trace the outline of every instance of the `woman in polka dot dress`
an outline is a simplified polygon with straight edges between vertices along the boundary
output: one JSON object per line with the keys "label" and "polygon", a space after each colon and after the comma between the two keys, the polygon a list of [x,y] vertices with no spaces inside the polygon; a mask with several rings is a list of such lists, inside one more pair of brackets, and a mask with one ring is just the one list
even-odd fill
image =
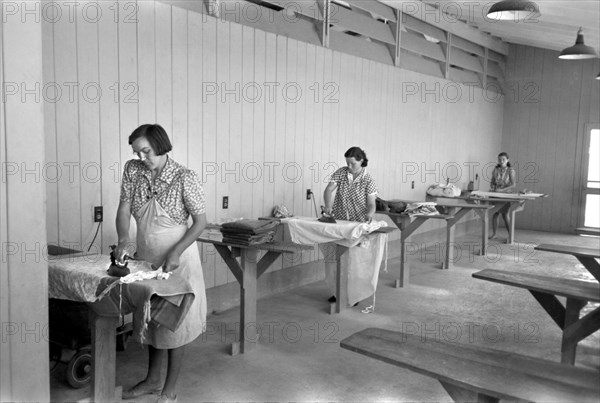
{"label": "woman in polka dot dress", "polygon": [[[333,214],[335,219],[342,220],[364,222],[370,222],[375,214],[377,190],[375,182],[366,169],[368,162],[366,154],[360,147],[351,147],[344,155],[347,166],[341,168],[334,172],[324,193],[325,209],[326,214]],[[332,194],[337,190],[335,197],[332,204]]]}
{"label": "woman in polka dot dress", "polygon": [[[184,320],[175,332],[150,322],[144,343],[148,345],[149,355],[149,365],[146,378],[130,389],[123,392],[123,399],[129,399],[148,394],[159,394],[157,402],[177,402],[175,389],[184,356],[185,345],[197,338],[205,329],[207,305],[202,268],[196,240],[206,225],[204,193],[197,174],[176,162],[167,155],[172,147],[166,132],[160,125],[146,125],[139,126],[129,137],[129,143],[138,159],[128,161],[125,165],[121,187],[120,203],[118,208],[116,222],[119,241],[115,254],[121,261],[127,252],[131,215],[135,218],[137,226],[136,248],[138,258],[149,262],[167,272],[176,272],[188,281],[194,290],[195,298]],[[165,382],[161,382],[161,365],[165,356],[169,361]],[[192,225],[188,227],[188,218],[192,216]]]}

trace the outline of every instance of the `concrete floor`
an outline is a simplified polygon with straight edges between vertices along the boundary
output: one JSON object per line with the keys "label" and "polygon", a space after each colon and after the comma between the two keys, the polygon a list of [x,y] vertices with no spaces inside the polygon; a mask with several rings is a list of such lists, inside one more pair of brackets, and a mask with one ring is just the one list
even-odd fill
{"label": "concrete floor", "polygon": [[[399,258],[389,260],[387,273],[381,272],[377,293],[376,310],[370,314],[361,313],[361,309],[372,303],[370,299],[338,315],[328,315],[328,292],[324,281],[258,300],[258,323],[262,331],[262,337],[256,349],[248,354],[233,356],[228,355],[229,344],[235,337],[234,328],[240,317],[238,308],[208,316],[208,332],[187,347],[187,356],[179,380],[178,401],[362,401],[450,401],[450,397],[436,380],[339,348],[339,341],[355,332],[368,327],[374,327],[421,332],[430,337],[453,340],[559,361],[561,334],[559,329],[528,291],[472,278],[471,273],[486,268],[500,269],[595,280],[573,257],[534,251],[533,246],[543,242],[600,248],[600,238],[574,236],[519,230],[516,236],[518,243],[514,245],[501,244],[498,239],[491,242],[487,256],[475,256],[469,252],[468,242],[478,242],[475,233],[456,239],[462,247],[453,268],[443,271],[439,269],[442,259],[437,245],[429,245],[427,253],[411,255],[410,287],[400,289],[391,287],[398,274]],[[129,343],[126,351],[117,353],[117,383],[128,388],[144,377],[147,363],[147,351],[137,344]],[[69,387],[64,379],[63,368],[51,374],[51,401],[75,401],[89,396],[89,387],[76,390]],[[600,331],[579,344],[576,365],[600,369]],[[156,401],[154,396],[137,401]],[[583,312],[593,309],[589,304]]]}

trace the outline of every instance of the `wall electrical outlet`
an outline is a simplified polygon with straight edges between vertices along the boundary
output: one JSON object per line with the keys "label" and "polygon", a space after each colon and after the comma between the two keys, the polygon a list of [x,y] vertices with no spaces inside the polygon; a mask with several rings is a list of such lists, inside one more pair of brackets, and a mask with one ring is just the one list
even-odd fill
{"label": "wall electrical outlet", "polygon": [[307,189],[306,192],[306,200],[310,200],[311,199],[311,195],[312,193],[311,189]]}
{"label": "wall electrical outlet", "polygon": [[224,209],[228,209],[228,196],[224,196],[222,202],[222,208]]}
{"label": "wall electrical outlet", "polygon": [[95,206],[94,209],[94,222],[103,222],[103,207],[101,206]]}

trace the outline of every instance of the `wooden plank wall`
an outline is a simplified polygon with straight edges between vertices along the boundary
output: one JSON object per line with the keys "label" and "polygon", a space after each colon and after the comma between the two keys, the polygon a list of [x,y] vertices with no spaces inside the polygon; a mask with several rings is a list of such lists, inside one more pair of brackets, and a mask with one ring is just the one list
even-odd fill
{"label": "wooden plank wall", "polygon": [[504,122],[502,147],[509,155],[517,170],[519,187],[551,195],[547,198],[528,203],[524,212],[518,214],[517,227],[536,230],[566,233],[573,233],[582,223],[578,222],[580,216],[582,161],[586,125],[600,122],[600,82],[594,79],[600,70],[599,59],[580,61],[567,61],[558,59],[558,52],[519,45],[511,45],[507,66],[506,76],[510,78],[506,83]]}
{"label": "wooden plank wall", "polygon": [[[470,179],[466,163],[482,166],[500,150],[504,101],[458,84],[343,53],[153,1],[120,2],[117,14],[114,3],[100,3],[103,17],[96,22],[82,17],[45,28],[52,50],[45,53],[45,76],[58,82],[78,81],[81,89],[88,80],[102,89],[98,102],[79,96],[73,103],[64,98],[47,107],[52,118],[47,119],[47,159],[62,168],[68,161],[77,166],[100,166],[103,175],[95,183],[81,173],[72,182],[48,183],[48,238],[60,243],[73,242],[87,250],[97,227],[92,221],[93,206],[103,204],[106,218],[93,247],[106,253],[108,245],[116,241],[114,222],[119,193],[121,166],[133,156],[126,137],[141,123],[158,122],[168,130],[174,145],[173,157],[197,171],[204,181],[208,221],[217,222],[228,218],[267,216],[275,204],[284,204],[296,215],[315,215],[312,202],[306,200],[306,189],[312,189],[320,205],[329,174],[345,163],[343,153],[354,144],[365,148],[382,197],[422,199],[429,184],[446,180],[446,175],[464,189]],[[207,288],[235,281],[212,247],[201,246]],[[305,253],[302,262],[318,259],[318,253]],[[221,209],[222,196],[229,196],[229,210]],[[291,265],[280,262],[274,270]],[[433,224],[423,230],[439,228]]]}
{"label": "wooden plank wall", "polygon": [[[40,21],[33,18],[22,19],[19,10],[2,15],[0,26],[0,85],[1,91],[0,116],[0,321],[2,328],[2,341],[0,345],[0,401],[48,401],[50,397],[48,355],[48,280],[47,271],[45,183],[44,158],[44,113],[41,98],[41,84],[43,80],[42,41],[42,27]],[[31,1],[27,6],[33,9],[40,6],[40,1]],[[1,3],[2,10],[10,10]]]}

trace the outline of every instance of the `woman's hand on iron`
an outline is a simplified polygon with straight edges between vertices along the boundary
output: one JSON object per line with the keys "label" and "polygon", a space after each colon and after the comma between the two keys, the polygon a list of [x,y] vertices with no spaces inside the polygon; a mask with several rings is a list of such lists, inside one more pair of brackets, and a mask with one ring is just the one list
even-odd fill
{"label": "woman's hand on iron", "polygon": [[163,271],[165,272],[169,272],[173,271],[178,268],[180,263],[179,259],[179,255],[175,252],[169,252],[162,266]]}
{"label": "woman's hand on iron", "polygon": [[114,250],[113,253],[117,262],[124,262],[125,258],[125,256],[132,256],[133,254],[133,246],[131,242],[127,241],[119,241]]}

